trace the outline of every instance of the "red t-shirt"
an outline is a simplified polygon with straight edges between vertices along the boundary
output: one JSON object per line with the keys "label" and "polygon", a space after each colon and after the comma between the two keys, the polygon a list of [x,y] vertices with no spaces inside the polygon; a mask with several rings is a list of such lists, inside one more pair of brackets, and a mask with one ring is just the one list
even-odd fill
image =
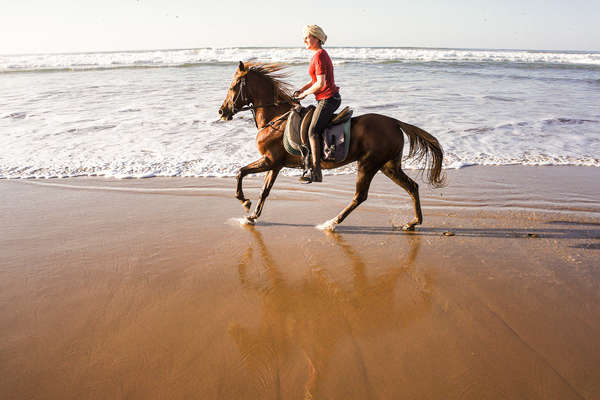
{"label": "red t-shirt", "polygon": [[333,65],[328,53],[323,49],[318,49],[315,53],[311,60],[309,67],[309,74],[312,80],[313,85],[316,81],[316,75],[325,75],[325,86],[319,91],[315,93],[316,101],[329,98],[338,93],[339,89],[335,84]]}

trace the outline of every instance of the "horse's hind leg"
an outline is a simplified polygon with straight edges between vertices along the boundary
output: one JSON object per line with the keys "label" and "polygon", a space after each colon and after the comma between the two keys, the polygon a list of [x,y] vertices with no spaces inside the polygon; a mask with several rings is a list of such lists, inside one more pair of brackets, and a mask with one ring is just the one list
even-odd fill
{"label": "horse's hind leg", "polygon": [[371,165],[366,165],[363,163],[359,162],[358,167],[358,176],[357,178],[355,194],[353,199],[348,206],[341,211],[336,217],[316,227],[320,229],[333,231],[336,225],[340,223],[359,205],[367,199],[370,185],[373,178],[378,171],[378,167],[374,167]]}
{"label": "horse's hind leg", "polygon": [[414,207],[415,217],[412,221],[402,226],[402,230],[408,231],[409,230],[414,230],[415,225],[421,224],[423,220],[418,189],[418,184],[404,173],[401,168],[401,158],[387,162],[381,169],[382,172],[393,181],[407,191],[412,198]]}
{"label": "horse's hind leg", "polygon": [[236,177],[237,181],[236,196],[235,197],[242,202],[242,204],[246,210],[246,212],[250,212],[251,201],[245,198],[243,193],[242,186],[242,182],[244,177],[249,174],[264,172],[269,170],[272,168],[271,163],[268,162],[264,156],[262,158],[251,163],[241,168],[238,173]]}
{"label": "horse's hind leg", "polygon": [[247,217],[248,222],[254,222],[261,215],[263,206],[266,199],[267,198],[281,168],[279,168],[268,171],[265,178],[264,183],[259,200],[253,215]]}

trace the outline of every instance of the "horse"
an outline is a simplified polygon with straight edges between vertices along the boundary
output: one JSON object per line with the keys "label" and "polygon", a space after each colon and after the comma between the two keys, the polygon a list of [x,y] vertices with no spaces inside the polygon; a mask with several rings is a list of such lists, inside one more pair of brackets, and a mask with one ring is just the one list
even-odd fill
{"label": "horse", "polygon": [[[443,187],[446,175],[442,173],[443,149],[437,138],[417,127],[385,115],[370,113],[351,118],[350,147],[346,158],[341,162],[321,161],[322,169],[333,169],[357,161],[357,177],[354,198],[337,216],[316,227],[320,229],[333,231],[337,225],[343,222],[351,212],[367,199],[370,183],[379,170],[411,196],[415,215],[413,219],[402,226],[402,230],[410,231],[423,222],[418,184],[401,170],[404,142],[403,132],[408,137],[410,148],[407,157],[425,162],[427,171],[426,181],[434,187]],[[236,197],[249,214],[252,202],[245,198],[242,188],[243,178],[249,174],[267,172],[259,199],[253,214],[246,216],[246,223],[254,224],[261,214],[264,204],[277,177],[282,168],[303,168],[301,156],[290,155],[285,149],[283,142],[284,129],[288,112],[300,102],[291,95],[291,88],[284,80],[288,75],[283,64],[246,62],[240,61],[224,101],[219,109],[220,120],[230,121],[236,113],[248,110],[252,111],[257,129],[256,144],[261,158],[241,168],[236,177]]]}

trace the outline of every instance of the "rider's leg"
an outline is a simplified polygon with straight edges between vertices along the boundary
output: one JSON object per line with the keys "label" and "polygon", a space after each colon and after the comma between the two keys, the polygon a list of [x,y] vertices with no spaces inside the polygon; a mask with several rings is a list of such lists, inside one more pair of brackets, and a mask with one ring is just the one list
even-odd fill
{"label": "rider's leg", "polygon": [[312,119],[309,129],[309,141],[311,146],[312,158],[312,168],[311,181],[318,182],[322,182],[321,167],[320,163],[321,159],[321,151],[322,133],[327,126],[334,112],[341,105],[341,97],[337,94],[327,99],[320,100],[314,113]]}

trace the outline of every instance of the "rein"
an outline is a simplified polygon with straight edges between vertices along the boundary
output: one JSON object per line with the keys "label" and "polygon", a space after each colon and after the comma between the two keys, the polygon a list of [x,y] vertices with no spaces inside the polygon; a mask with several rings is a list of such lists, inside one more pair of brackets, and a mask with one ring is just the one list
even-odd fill
{"label": "rein", "polygon": [[[258,133],[267,128],[268,127],[273,126],[275,123],[280,121],[286,119],[289,114],[290,114],[292,110],[289,110],[280,117],[267,123],[264,127],[259,129],[258,132]],[[255,120],[255,125],[256,123],[256,118]]]}

